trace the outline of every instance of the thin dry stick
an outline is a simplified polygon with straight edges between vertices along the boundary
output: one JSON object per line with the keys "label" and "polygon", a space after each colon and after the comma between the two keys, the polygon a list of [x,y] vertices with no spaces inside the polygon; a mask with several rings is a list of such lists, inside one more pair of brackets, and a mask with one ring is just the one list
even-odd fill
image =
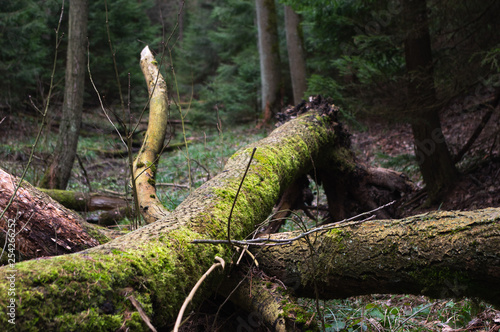
{"label": "thin dry stick", "polygon": [[129,296],[128,298],[132,304],[138,311],[141,317],[146,324],[150,329],[150,330],[155,332],[157,331],[153,325],[151,323],[148,317],[143,309],[141,304],[132,296]]}
{"label": "thin dry stick", "polygon": [[239,186],[229,214],[228,221],[227,234],[228,242],[231,246],[230,231],[230,226],[232,215],[238,196],[242,186],[245,179],[251,163],[252,161],[257,148],[255,147],[254,147],[245,171],[242,179]]}
{"label": "thin dry stick", "polygon": [[295,237],[287,239],[273,239],[269,237],[265,238],[261,238],[246,240],[231,240],[231,243],[227,240],[222,240],[200,239],[194,240],[190,243],[200,244],[198,243],[221,244],[231,244],[237,246],[245,246],[249,245],[264,246],[270,246],[291,244],[292,242],[303,238],[310,234],[335,228],[339,227],[359,224],[372,219],[376,216],[372,215],[364,219],[356,221],[351,221],[365,215],[369,214],[384,208],[391,205],[395,203],[395,201],[391,202],[370,211],[364,212],[360,214],[350,218],[337,222],[320,226],[309,230]]}
{"label": "thin dry stick", "polygon": [[213,270],[219,266],[221,266],[223,270],[225,266],[225,261],[221,258],[217,256],[215,258],[218,262],[219,263],[214,263],[203,275],[198,281],[193,288],[186,299],[185,300],[179,312],[173,331],[177,332],[181,324],[182,319],[184,312],[186,308],[189,303],[193,298],[196,292],[202,283],[206,278]]}

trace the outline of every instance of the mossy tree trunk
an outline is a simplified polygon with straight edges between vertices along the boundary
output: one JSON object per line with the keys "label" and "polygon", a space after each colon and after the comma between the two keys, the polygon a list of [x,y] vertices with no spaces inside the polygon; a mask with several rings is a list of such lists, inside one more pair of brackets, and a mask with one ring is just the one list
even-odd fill
{"label": "mossy tree trunk", "polygon": [[[13,270],[8,265],[0,270],[1,311],[7,313],[7,305],[11,303],[8,296],[10,283],[6,277],[15,275],[15,302],[16,326],[8,324],[9,317],[1,315],[2,325],[27,331],[34,326],[40,329],[84,330],[99,326],[107,330],[116,330],[124,324],[130,327],[142,326],[143,322],[129,298],[133,297],[139,302],[156,327],[168,327],[173,321],[184,299],[198,279],[211,265],[216,255],[230,262],[234,250],[224,245],[196,245],[189,243],[195,239],[204,238],[227,239],[228,215],[253,148],[257,149],[237,200],[231,222],[231,239],[242,239],[249,235],[257,225],[266,219],[280,196],[289,185],[312,169],[314,160],[319,162],[323,156],[322,151],[336,143],[335,112],[311,110],[307,113],[281,126],[264,139],[240,150],[231,157],[223,172],[193,192],[176,210],[155,222],[103,245],[76,254],[16,263]],[[222,278],[220,274],[214,276],[203,286],[195,300],[199,301],[212,291],[213,283]]]}
{"label": "mossy tree trunk", "polygon": [[39,188],[40,191],[46,194],[67,208],[76,211],[85,211],[85,212],[101,210],[111,210],[129,206],[130,204],[129,200],[123,196],[106,194],[96,193],[89,193],[64,190]]}
{"label": "mossy tree trunk", "polygon": [[[310,235],[288,245],[252,249],[262,268],[268,275],[277,277],[295,292],[297,296],[314,297],[316,283],[319,297],[327,299],[342,298],[358,295],[378,293],[401,294],[423,294],[435,298],[450,298],[470,297],[479,298],[495,305],[500,306],[500,252],[500,208],[489,208],[472,212],[442,211],[414,216],[398,220],[380,220],[346,223]],[[273,234],[272,239],[286,239],[298,236],[298,232]]]}
{"label": "mossy tree trunk", "polygon": [[[362,197],[353,187],[360,187],[369,182],[379,182],[374,172],[361,171],[348,149],[346,135],[336,121],[336,111],[326,102],[316,99],[294,109],[293,119],[279,127],[266,138],[241,149],[232,156],[222,172],[196,190],[173,212],[160,215],[152,214],[156,221],[110,242],[78,253],[46,259],[21,262],[0,268],[0,310],[9,315],[0,315],[1,326],[24,331],[36,328],[50,330],[116,330],[120,329],[145,330],[147,326],[142,317],[148,316],[155,327],[163,329],[171,328],[181,305],[192,287],[211,266],[216,256],[221,257],[229,264],[234,259],[234,249],[225,244],[194,244],[192,240],[204,238],[225,240],[229,237],[234,240],[246,238],[269,216],[276,203],[285,191],[310,172],[318,174],[318,180],[327,183],[332,192],[340,192],[342,188],[350,188],[347,192]],[[388,242],[383,245],[392,255],[383,256],[384,251],[373,251],[390,261],[378,260],[382,271],[385,263],[392,269],[391,261],[418,258],[426,252],[411,255],[428,242],[430,250],[437,250],[432,239],[449,234],[460,234],[486,218],[480,218],[477,222],[442,231],[430,232],[434,228],[419,229],[417,221],[394,223],[384,237],[382,230],[363,233],[364,225],[335,229],[318,236],[318,240],[330,245],[310,256],[316,267],[322,260],[339,261],[340,271],[356,271],[358,253],[370,253],[376,244],[368,240],[379,232],[379,239],[399,240],[404,229],[416,229],[407,242],[400,241],[392,252]],[[487,248],[490,240],[493,247],[498,248],[498,212],[486,226],[492,230],[477,243],[470,242],[468,246],[475,246],[478,256],[469,255],[468,264],[484,271],[487,281],[498,279],[498,255]],[[256,309],[262,317],[296,319],[296,323],[307,324],[309,319],[298,323],[297,310],[287,311],[288,306],[277,306],[271,313],[257,310],[277,304],[267,298],[261,299],[267,304],[252,299],[244,305],[250,310]],[[309,284],[316,285],[314,295],[335,296],[335,292],[320,292],[324,280],[327,289],[329,278],[320,270],[311,277],[310,271],[298,271],[297,291]],[[223,273],[215,273],[208,278],[193,300],[198,303],[214,291],[217,285],[228,281]],[[387,288],[379,288],[375,281],[379,276],[383,285],[389,283],[384,279],[396,274],[371,274],[365,272],[359,278],[377,292]],[[447,251],[442,257],[450,260],[458,259],[462,252]],[[275,330],[284,330],[296,324],[280,320]],[[250,165],[237,199],[236,194],[250,159]],[[308,253],[308,248],[302,248],[294,259],[298,260]],[[359,244],[350,250],[343,248],[351,245],[349,237],[356,239]],[[270,253],[256,257],[266,266],[270,266],[265,259]],[[286,296],[270,295],[286,302],[293,300]],[[236,202],[229,228],[228,217],[236,198]],[[234,296],[239,303],[246,298],[239,293]],[[292,258],[290,265],[293,269],[302,264],[295,265]],[[279,272],[268,268],[268,275]],[[334,178],[345,179],[340,184]],[[470,279],[480,276],[470,273]],[[426,281],[417,283],[417,288],[423,285]],[[154,173],[146,175],[154,180]],[[16,324],[8,324],[13,318]],[[461,247],[458,241],[455,250]],[[482,262],[489,264],[487,269]]]}

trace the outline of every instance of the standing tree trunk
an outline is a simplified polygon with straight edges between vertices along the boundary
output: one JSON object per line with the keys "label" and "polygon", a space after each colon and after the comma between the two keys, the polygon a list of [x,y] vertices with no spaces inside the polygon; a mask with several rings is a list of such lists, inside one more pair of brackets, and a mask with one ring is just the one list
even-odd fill
{"label": "standing tree trunk", "polygon": [[263,119],[263,123],[269,122],[274,114],[279,110],[281,99],[281,93],[282,83],[280,67],[279,44],[277,26],[277,15],[274,0],[256,0],[257,25],[258,29],[258,41],[260,61],[262,98]]}
{"label": "standing tree trunk", "polygon": [[300,16],[289,6],[285,6],[285,24],[287,47],[293,93],[294,105],[298,105],[301,101],[307,88],[306,81],[306,67],[305,56],[303,46],[303,38],[302,29],[300,25]]}
{"label": "standing tree trunk", "polygon": [[68,44],[66,68],[64,97],[62,113],[62,118],[60,126],[58,139],[54,153],[53,159],[46,173],[41,185],[44,187],[54,189],[65,189],[70,177],[76,153],[82,117],[83,98],[85,74],[85,47],[87,32],[88,8],[87,0],[75,0],[70,2],[69,13]]}
{"label": "standing tree trunk", "polygon": [[426,0],[404,0],[404,6],[405,20],[408,25],[408,33],[405,40],[405,54],[406,68],[409,76],[408,91],[409,101],[408,105],[412,111],[412,129],[414,138],[415,152],[421,173],[426,186],[430,203],[438,200],[443,191],[452,184],[458,174],[447,146],[442,130],[438,112],[439,108],[437,104],[433,75],[432,54],[430,36],[426,11],[427,7]]}

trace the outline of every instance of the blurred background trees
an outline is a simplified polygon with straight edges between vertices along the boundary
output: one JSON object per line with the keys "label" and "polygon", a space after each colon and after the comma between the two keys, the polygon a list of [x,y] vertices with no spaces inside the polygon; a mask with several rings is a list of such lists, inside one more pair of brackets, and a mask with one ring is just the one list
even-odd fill
{"label": "blurred background trees", "polygon": [[[433,129],[439,127],[439,112],[452,104],[465,110],[477,108],[492,99],[499,85],[500,22],[497,18],[500,11],[500,3],[494,0],[482,1],[424,1],[429,50],[428,59],[411,52],[418,65],[410,66],[405,51],[413,31],[420,31],[417,11],[410,8],[416,1],[404,0],[334,1],[330,0],[305,1],[297,0],[268,1],[242,0],[155,0],[142,1],[118,0],[107,3],[107,14],[110,33],[108,37],[104,0],[89,3],[89,58],[92,75],[106,107],[113,111],[120,103],[120,92],[115,77],[114,56],[123,96],[130,90],[132,112],[142,109],[147,95],[138,64],[138,52],[147,43],[164,61],[164,70],[172,92],[179,93],[182,102],[189,105],[189,118],[193,123],[212,124],[219,120],[228,123],[260,121],[266,104],[262,86],[260,61],[264,49],[259,48],[257,10],[259,5],[274,4],[275,12],[272,22],[277,38],[272,50],[280,60],[271,76],[279,79],[279,107],[298,102],[298,98],[316,94],[331,97],[347,119],[369,117],[415,124],[422,120],[421,106],[432,109],[433,121],[425,120]],[[0,0],[0,73],[4,79],[0,82],[0,108],[14,112],[21,110],[31,111],[28,94],[40,104],[46,94],[50,64],[54,50],[53,28],[58,17],[60,0],[28,0],[12,1]],[[303,48],[304,67],[288,60],[297,54],[286,41],[292,26],[296,26]],[[64,57],[60,57],[53,106],[61,106],[64,75]],[[98,104],[97,96],[89,84],[88,73],[85,84],[84,109],[90,109]],[[307,92],[293,94],[292,78],[300,72],[305,72]],[[285,5],[296,14],[301,24],[286,24]],[[429,65],[428,79],[421,79],[417,69]],[[416,138],[415,146],[429,138],[429,129]],[[445,144],[436,157],[449,159]],[[59,52],[66,52],[67,39],[63,39]],[[454,173],[451,165],[439,177]],[[432,102],[423,95],[432,90]],[[162,49],[168,39],[170,52]],[[428,177],[427,182],[436,182]]]}
{"label": "blurred background trees", "polygon": [[[26,108],[30,109],[28,96],[32,96],[35,101],[41,102],[47,92],[51,72],[55,41],[54,30],[58,22],[62,1],[58,0],[26,0],[18,1],[0,0],[0,73],[4,79],[0,82],[0,107],[14,111]],[[128,73],[131,74],[130,82],[132,96],[140,99],[142,104],[148,98],[142,74],[138,65],[139,51],[147,44],[159,45],[162,36],[161,25],[153,23],[146,14],[155,4],[151,1],[140,1],[118,0],[107,3],[107,11],[110,36],[107,34],[105,1],[93,1],[89,3],[88,36],[90,66],[93,78],[107,105],[112,105],[120,99],[114,72],[113,57],[110,51],[109,38],[113,44],[117,67],[120,74],[120,81],[126,95],[128,87]],[[58,50],[60,54],[55,89],[55,104],[62,103],[64,84],[68,23],[68,0],[66,6],[61,31],[65,32]],[[86,72],[85,91],[85,106],[98,105],[98,99]]]}
{"label": "blurred background trees", "polygon": [[[240,112],[253,117],[260,116],[261,108],[260,73],[255,0],[189,0],[185,2],[161,0],[139,1],[119,0],[108,3],[108,19],[111,39],[122,86],[128,88],[127,76],[130,71],[132,95],[142,96],[142,77],[137,65],[137,50],[149,43],[158,53],[162,50],[160,40],[168,38],[179,18],[178,28],[171,39],[175,68],[181,94],[188,99],[192,95],[198,109],[211,113],[216,103],[229,120],[241,119]],[[401,119],[408,115],[406,81],[404,42],[409,29],[402,14],[403,0],[338,1],[322,0],[311,2],[295,0],[276,2],[276,22],[279,56],[281,61],[280,74],[283,78],[284,105],[293,103],[286,40],[284,3],[300,15],[307,70],[307,94],[321,94],[331,97],[348,112],[378,114],[395,110]],[[480,2],[469,0],[459,2],[427,0],[427,10],[437,99],[441,106],[460,94],[473,91],[479,83],[487,87],[497,83],[500,38],[497,33],[500,24],[496,18],[500,5],[497,1]],[[54,44],[53,28],[56,24],[61,1],[51,0],[30,0],[12,1],[0,0],[0,15],[0,52],[2,81],[1,106],[14,109],[27,102],[27,95],[42,98],[46,88]],[[113,61],[108,41],[104,0],[89,3],[89,46],[91,71],[100,91],[109,105],[116,103],[119,95],[114,77]],[[96,97],[87,80],[85,103],[96,103]],[[60,69],[57,88],[62,91],[63,69]],[[65,52],[66,39],[62,41],[60,52]]]}

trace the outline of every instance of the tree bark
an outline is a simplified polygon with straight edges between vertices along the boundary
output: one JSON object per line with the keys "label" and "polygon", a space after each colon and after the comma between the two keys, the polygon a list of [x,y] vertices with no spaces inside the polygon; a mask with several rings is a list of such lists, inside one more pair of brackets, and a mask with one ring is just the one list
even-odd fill
{"label": "tree bark", "polygon": [[[28,183],[24,181],[22,185],[17,191],[16,198],[0,222],[0,228],[2,232],[0,236],[0,246],[4,248],[8,227],[15,224],[16,240],[16,247],[15,254],[16,258],[24,260],[28,259],[58,255],[77,252],[110,241],[111,233],[87,223],[77,214],[61,205],[45,194],[39,191]],[[19,182],[18,179],[0,169],[0,206],[3,211]],[[5,251],[0,260],[1,262],[6,263],[8,257]]]}
{"label": "tree bark", "polygon": [[[277,277],[300,297],[314,297],[316,284],[319,297],[326,299],[341,298],[358,295],[378,293],[401,294],[421,294],[436,298],[451,298],[470,297],[479,298],[497,306],[500,306],[500,255],[498,251],[500,244],[500,208],[489,208],[476,211],[442,211],[414,216],[399,220],[379,220],[341,224],[286,245],[252,249],[261,267],[268,275]],[[271,239],[287,239],[299,235],[295,232],[273,234]]]}
{"label": "tree bark", "polygon": [[[196,282],[212,264],[214,257],[219,256],[230,262],[234,250],[223,244],[193,244],[193,240],[203,238],[227,240],[228,217],[253,147],[257,149],[237,199],[231,222],[231,240],[243,239],[267,218],[281,194],[307,172],[326,165],[333,165],[338,177],[352,176],[352,159],[341,149],[331,149],[339,146],[343,135],[330,108],[320,112],[309,106],[310,111],[279,127],[270,136],[239,151],[231,157],[223,172],[196,190],[173,212],[155,222],[103,245],[71,255],[22,262],[0,268],[0,311],[10,313],[8,305],[14,304],[16,326],[8,323],[12,316],[0,315],[1,326],[21,330],[39,329],[56,330],[116,330],[120,328],[147,329],[137,309],[138,302],[155,327],[165,329],[170,328],[184,299]],[[256,253],[257,260],[269,276],[276,275],[300,295],[313,296],[317,294],[325,298],[342,297],[352,293],[421,292],[437,296],[459,296],[473,294],[496,304],[500,294],[491,285],[497,284],[500,276],[499,255],[498,257],[500,209],[492,209],[473,213],[429,214],[401,220],[366,222],[362,224],[346,224],[308,237],[316,241],[298,241],[287,248],[275,247]],[[213,274],[202,286],[194,300],[197,304],[214,290],[216,285],[228,281],[222,274]],[[270,317],[288,312],[279,306]],[[259,308],[259,301],[250,299],[250,308]],[[460,291],[453,293],[437,291],[457,287]],[[467,216],[462,219],[452,217],[457,214]]]}
{"label": "tree bark", "polygon": [[85,57],[87,30],[88,10],[88,4],[87,0],[75,0],[70,3],[69,11],[68,46],[67,53],[64,98],[61,123],[53,159],[47,170],[41,185],[43,187],[54,189],[66,189],[76,155],[80,128],[82,119],[84,84],[86,68],[85,63]]}
{"label": "tree bark", "polygon": [[303,46],[303,39],[302,28],[300,24],[300,16],[289,6],[285,5],[285,27],[289,64],[292,84],[294,103],[296,105],[300,103],[304,97],[307,88],[306,79],[306,67],[305,54]]}
{"label": "tree bark", "polygon": [[131,200],[118,195],[112,196],[99,193],[86,193],[63,190],[38,188],[41,192],[46,194],[66,208],[76,211],[89,212],[102,210],[106,211],[99,214],[98,218],[87,218],[87,221],[98,224],[101,226],[113,226],[126,217],[132,219],[134,218],[134,211]]}
{"label": "tree bark", "polygon": [[232,329],[239,331],[251,331],[255,328],[263,327],[267,325],[277,332],[286,331],[290,332],[295,331],[317,331],[318,327],[316,321],[314,321],[311,313],[296,303],[296,299],[289,290],[288,292],[282,283],[274,282],[274,278],[269,277],[264,274],[262,270],[254,268],[245,275],[238,273],[234,273],[218,288],[217,292],[248,313],[248,317],[237,317],[235,320],[237,327]]}
{"label": "tree bark", "polygon": [[48,189],[40,188],[39,190],[69,209],[76,211],[82,211],[89,212],[101,210],[106,210],[106,211],[129,206],[130,202],[125,198],[116,196],[112,196],[98,193],[87,193],[54,189]]}
{"label": "tree bark", "polygon": [[150,101],[149,123],[144,140],[143,144],[133,165],[133,179],[137,193],[137,202],[142,215],[147,223],[151,223],[164,216],[169,213],[156,196],[155,182],[156,168],[163,149],[168,123],[168,110],[167,87],[163,78],[157,67],[157,63],[152,54],[148,46],[146,46],[141,53],[141,57],[140,64],[147,84]]}
{"label": "tree bark", "polygon": [[262,100],[263,120],[262,124],[266,124],[279,110],[281,102],[281,97],[282,81],[280,68],[281,64],[279,52],[279,45],[277,25],[277,19],[276,6],[273,0],[256,0],[256,5],[258,36],[258,45],[260,61],[261,81],[261,94]]}
{"label": "tree bark", "polygon": [[450,187],[458,175],[443,134],[439,117],[433,74],[433,69],[431,43],[427,15],[427,7],[426,0],[404,0],[403,5],[405,16],[405,21],[408,25],[408,33],[405,40],[405,55],[406,67],[409,77],[408,89],[409,107],[412,113],[411,118],[412,131],[414,137],[415,153],[431,204],[436,202],[446,189]]}

